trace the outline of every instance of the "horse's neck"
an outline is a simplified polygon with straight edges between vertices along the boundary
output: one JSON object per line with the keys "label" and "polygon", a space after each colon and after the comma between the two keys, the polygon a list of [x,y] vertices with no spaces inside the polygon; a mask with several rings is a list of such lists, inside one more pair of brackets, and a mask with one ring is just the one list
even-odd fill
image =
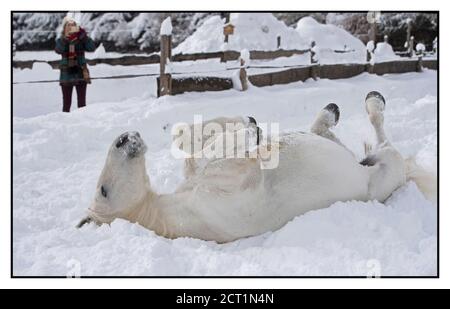
{"label": "horse's neck", "polygon": [[312,126],[311,127],[311,132],[312,132],[318,135],[321,135],[321,133],[324,133],[329,131],[329,129],[320,119],[316,119]]}
{"label": "horse's neck", "polygon": [[188,209],[188,207],[190,192],[183,192],[160,195],[150,190],[149,191],[146,198],[140,203],[122,216],[132,222],[136,222],[145,227],[153,231],[158,235],[169,238],[173,238],[178,237],[181,232],[180,230],[185,224],[189,222],[189,218],[185,214]]}

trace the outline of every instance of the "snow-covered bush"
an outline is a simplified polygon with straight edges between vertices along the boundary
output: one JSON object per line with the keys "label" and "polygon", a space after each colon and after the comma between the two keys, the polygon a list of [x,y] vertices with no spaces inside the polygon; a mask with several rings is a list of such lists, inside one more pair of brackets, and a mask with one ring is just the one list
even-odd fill
{"label": "snow-covered bush", "polygon": [[373,52],[374,57],[376,62],[387,61],[399,59],[399,56],[396,55],[392,47],[389,43],[385,42],[381,42],[377,43],[376,48]]}
{"label": "snow-covered bush", "polygon": [[[304,17],[296,24],[296,30],[302,39],[308,42],[314,41],[316,44],[316,56],[320,58],[322,63],[353,62],[362,62],[366,60],[366,53],[364,44],[358,39],[345,30],[334,25],[328,24],[321,24],[311,17]],[[335,51],[348,51],[345,53],[335,53]]]}
{"label": "snow-covered bush", "polygon": [[174,53],[215,52],[226,49],[231,50],[240,50],[244,49],[255,50],[273,50],[277,49],[277,36],[281,34],[281,48],[286,49],[309,49],[308,41],[304,41],[298,33],[294,29],[289,27],[283,22],[279,20],[271,13],[232,13],[230,17],[230,23],[235,26],[234,30],[234,34],[230,35],[227,44],[224,43],[223,27],[225,24],[225,20],[219,16],[214,16],[209,18],[189,37],[174,50]]}
{"label": "snow-covered bush", "polygon": [[18,50],[31,49],[33,48],[38,49],[54,49],[54,41],[57,37],[57,33],[56,31],[65,15],[64,13],[14,13],[12,22],[13,32],[12,40],[14,44],[16,44]]}
{"label": "snow-covered bush", "polygon": [[54,41],[61,31],[60,24],[65,15],[71,15],[81,26],[85,28],[97,44],[103,43],[105,48],[109,51],[125,51],[129,52],[142,50],[149,51],[158,51],[160,46],[159,35],[161,23],[169,15],[172,19],[173,28],[172,41],[175,46],[194,32],[195,28],[202,24],[205,18],[218,13],[140,13],[136,12],[126,13],[90,13],[71,12],[67,13],[13,13],[13,41],[17,46],[18,50],[43,49],[50,50],[54,49]]}
{"label": "snow-covered bush", "polygon": [[423,54],[426,50],[426,48],[424,44],[420,43],[419,42],[416,46],[416,50],[417,54]]}
{"label": "snow-covered bush", "polygon": [[342,51],[345,50],[356,50],[360,51],[365,49],[364,45],[361,41],[345,30],[334,25],[328,24],[321,24],[311,17],[304,17],[296,24],[296,30],[300,35],[302,39],[308,42],[315,41],[319,48],[323,49],[327,48],[329,49]]}
{"label": "snow-covered bush", "polygon": [[[173,28],[172,39],[174,46],[182,42],[201,26],[206,19],[218,15],[224,18],[224,13],[195,13],[189,12],[181,13],[166,13],[112,12],[108,13],[98,12],[83,13],[79,12],[70,13],[13,13],[13,41],[19,50],[41,49],[52,50],[54,46],[54,41],[60,30],[59,26],[64,16],[69,14],[90,32],[95,31],[95,40],[97,44],[103,42],[105,47],[109,51],[125,51],[129,52],[138,50],[159,51],[159,34],[161,22],[167,17],[171,16]],[[437,14],[427,13],[381,13],[381,22],[378,27],[378,33],[389,35],[391,44],[395,50],[402,50],[406,35],[407,19],[411,19],[412,30],[418,41],[423,42],[427,48],[431,49],[433,39],[437,34]],[[365,13],[316,13],[312,12],[302,13],[287,12],[272,14],[277,18],[289,26],[295,27],[296,23],[305,16],[310,16],[321,23],[332,24],[344,29],[355,36],[362,39],[366,42],[369,26]],[[273,29],[268,25],[263,23],[256,27],[264,33],[263,28],[270,34]],[[276,48],[276,37],[270,41],[271,49]],[[284,36],[281,44],[287,43]]]}

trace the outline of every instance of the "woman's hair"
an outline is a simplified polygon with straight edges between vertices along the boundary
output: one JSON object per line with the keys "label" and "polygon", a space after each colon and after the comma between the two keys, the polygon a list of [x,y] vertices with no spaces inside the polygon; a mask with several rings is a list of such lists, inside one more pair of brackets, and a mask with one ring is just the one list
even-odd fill
{"label": "woman's hair", "polygon": [[72,22],[76,24],[77,26],[77,23],[75,19],[69,16],[65,16],[62,22],[59,27],[61,27],[57,30],[58,36],[59,37],[64,37],[65,35],[65,27],[67,23]]}

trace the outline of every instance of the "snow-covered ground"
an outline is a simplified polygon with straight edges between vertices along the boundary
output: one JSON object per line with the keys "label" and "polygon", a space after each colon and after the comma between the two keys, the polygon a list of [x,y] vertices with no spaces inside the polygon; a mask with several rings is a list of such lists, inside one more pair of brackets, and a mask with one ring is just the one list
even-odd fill
{"label": "snow-covered ground", "polygon": [[[252,115],[260,122],[279,121],[281,130],[307,130],[319,110],[329,102],[336,102],[341,108],[341,120],[334,132],[360,159],[363,155],[363,142],[374,137],[362,103],[367,92],[378,89],[387,99],[386,130],[392,142],[404,156],[416,156],[417,163],[436,173],[437,155],[437,71],[426,70],[422,73],[378,76],[365,73],[351,79],[308,81],[262,88],[251,87],[246,93],[235,90],[205,93],[191,93],[170,97],[155,98],[151,89],[154,81],[144,78],[96,81],[88,88],[88,107],[68,114],[60,113],[60,91],[57,84],[37,84],[15,85],[13,95],[13,275],[65,275],[79,269],[81,275],[372,275],[435,275],[437,266],[437,207],[427,201],[412,182],[400,189],[384,204],[376,202],[339,202],[328,208],[310,212],[296,218],[277,231],[223,245],[187,238],[172,240],[165,239],[141,227],[122,220],[114,221],[111,226],[74,228],[93,199],[96,184],[110,144],[117,135],[128,130],[138,130],[148,145],[147,166],[153,188],[161,193],[172,192],[182,181],[182,162],[173,159],[169,151],[171,138],[165,126],[181,121],[192,122],[194,114],[202,114],[205,119],[223,115]],[[14,71],[14,78],[31,79],[24,72]],[[93,66],[94,73],[100,73],[102,66]],[[41,96],[47,96],[48,100],[38,101]]]}
{"label": "snow-covered ground", "polygon": [[[159,64],[128,66],[99,64],[88,67],[94,80],[87,90],[87,104],[93,104],[109,102],[121,102],[127,100],[131,97],[144,97],[151,96],[156,97],[156,79],[160,69]],[[20,84],[15,84],[13,88],[14,101],[13,114],[20,117],[32,117],[62,110],[62,96],[58,81],[59,77],[59,70],[54,70],[46,63],[38,62],[33,64],[32,69],[13,69],[13,83],[20,83],[34,81],[55,81],[50,83]],[[240,67],[238,61],[230,61],[223,63],[218,59],[213,59],[194,61],[173,62],[168,69],[178,77],[186,76],[190,77],[194,75],[199,76],[209,76],[232,77]],[[287,57],[283,57],[268,61],[260,60],[252,60],[248,64],[254,67],[247,70],[249,75],[281,70],[285,70],[284,66],[310,65],[310,54],[304,54]],[[127,75],[138,75],[140,74],[155,74],[151,76],[144,76],[128,79],[120,79],[96,80],[94,78]],[[74,90],[73,100],[76,106],[76,94]],[[255,68],[260,66],[265,67],[269,66],[274,68]],[[111,89],[120,89],[120,91],[111,91]],[[37,52],[37,57],[41,56]],[[29,96],[30,92],[34,95]]]}

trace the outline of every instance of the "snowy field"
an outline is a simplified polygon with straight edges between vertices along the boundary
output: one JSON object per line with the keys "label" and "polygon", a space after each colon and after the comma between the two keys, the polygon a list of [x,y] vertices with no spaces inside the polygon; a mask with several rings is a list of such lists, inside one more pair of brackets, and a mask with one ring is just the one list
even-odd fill
{"label": "snowy field", "polygon": [[[396,191],[385,204],[374,202],[339,202],[328,208],[307,213],[294,219],[278,231],[221,245],[211,242],[185,238],[173,240],[165,239],[137,225],[121,220],[99,227],[91,225],[75,229],[94,196],[95,187],[109,147],[115,137],[127,130],[139,130],[147,145],[147,167],[153,188],[160,193],[171,193],[183,180],[181,163],[170,156],[170,130],[163,128],[180,121],[193,122],[193,114],[201,114],[204,119],[225,115],[252,115],[260,122],[279,122],[281,130],[308,130],[317,112],[328,103],[335,101],[341,108],[341,120],[335,131],[341,139],[360,159],[363,155],[363,141],[375,139],[363,105],[365,95],[372,90],[379,90],[387,99],[386,130],[392,142],[404,156],[415,156],[418,163],[436,173],[437,157],[437,71],[426,70],[422,73],[376,76],[365,73],[351,79],[310,81],[262,88],[251,87],[246,93],[232,90],[214,93],[189,93],[172,97],[155,98],[152,78],[94,81],[88,89],[88,107],[68,114],[60,113],[60,90],[58,84],[35,84],[15,85],[13,95],[13,275],[67,275],[76,267],[82,275],[144,275],[148,276],[195,275],[268,275],[306,276],[323,275],[379,275],[422,276],[437,275],[437,207],[426,200],[414,184],[410,183]],[[33,69],[26,74],[14,70],[14,79],[31,80]],[[100,74],[101,66],[94,66],[91,71]]]}

